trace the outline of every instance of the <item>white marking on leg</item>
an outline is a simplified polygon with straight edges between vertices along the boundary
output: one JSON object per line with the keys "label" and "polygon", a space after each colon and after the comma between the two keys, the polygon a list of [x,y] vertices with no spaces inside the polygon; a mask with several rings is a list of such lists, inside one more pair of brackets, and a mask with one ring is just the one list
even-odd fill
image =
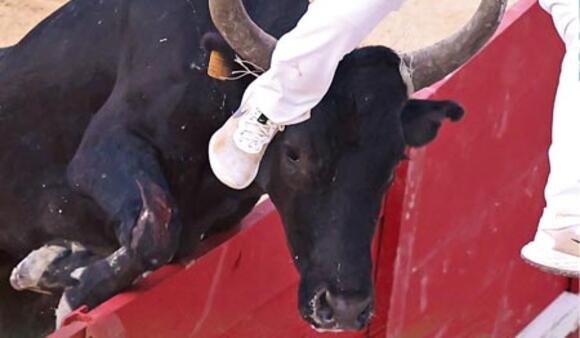
{"label": "white marking on leg", "polygon": [[71,272],[70,277],[72,278],[80,281],[80,278],[82,274],[86,269],[88,267],[80,267]]}
{"label": "white marking on leg", "polygon": [[126,247],[121,247],[111,255],[105,259],[115,274],[119,273],[122,267],[119,263],[119,257],[122,256],[126,255],[127,251]]}
{"label": "white marking on leg", "polygon": [[51,293],[39,289],[39,282],[47,268],[64,252],[68,249],[62,246],[46,245],[38,249],[33,251],[14,268],[10,277],[10,282],[13,288],[17,290],[29,290],[44,293]]}
{"label": "white marking on leg", "polygon": [[76,242],[72,242],[71,247],[73,253],[82,252],[88,251],[87,250],[82,244]]}
{"label": "white marking on leg", "polygon": [[56,329],[60,328],[63,322],[67,315],[71,313],[73,309],[71,307],[64,294],[63,294],[59,302],[57,309],[55,310],[56,324]]}

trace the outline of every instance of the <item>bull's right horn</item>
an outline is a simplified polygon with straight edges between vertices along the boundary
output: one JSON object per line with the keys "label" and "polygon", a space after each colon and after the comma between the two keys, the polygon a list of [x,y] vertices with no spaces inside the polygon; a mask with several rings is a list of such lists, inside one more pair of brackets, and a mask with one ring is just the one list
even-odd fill
{"label": "bull's right horn", "polygon": [[251,62],[265,70],[269,68],[273,51],[277,43],[276,39],[261,29],[249,16],[241,0],[209,0],[209,8],[212,19],[216,27],[233,50],[244,59]]}
{"label": "bull's right horn", "polygon": [[403,54],[402,57],[406,65],[409,69],[414,91],[427,87],[440,80],[458,68],[479,51],[492,36],[498,27],[505,11],[507,0],[482,0],[479,7],[474,15],[468,23],[459,31],[453,35],[430,46],[407,54]]}

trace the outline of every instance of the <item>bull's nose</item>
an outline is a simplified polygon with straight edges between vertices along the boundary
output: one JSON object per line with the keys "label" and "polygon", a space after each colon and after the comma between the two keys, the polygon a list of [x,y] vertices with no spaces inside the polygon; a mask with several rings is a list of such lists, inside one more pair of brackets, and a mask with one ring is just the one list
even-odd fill
{"label": "bull's nose", "polygon": [[332,295],[329,291],[325,290],[318,295],[312,302],[315,304],[312,318],[319,328],[329,330],[360,330],[366,326],[370,319],[372,311],[372,296],[362,296],[359,294],[342,294]]}

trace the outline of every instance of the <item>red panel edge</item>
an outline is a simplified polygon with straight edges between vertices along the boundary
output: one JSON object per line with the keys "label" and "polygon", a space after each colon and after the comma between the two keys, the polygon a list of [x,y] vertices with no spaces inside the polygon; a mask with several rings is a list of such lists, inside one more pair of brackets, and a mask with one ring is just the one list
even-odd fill
{"label": "red panel edge", "polygon": [[378,251],[375,262],[375,273],[374,280],[375,282],[376,308],[373,320],[367,331],[368,336],[373,337],[382,336],[386,329],[392,289],[393,283],[395,262],[397,251],[404,199],[406,187],[406,182],[408,167],[408,162],[403,162],[397,169],[395,179],[383,204],[383,214],[379,226]]}

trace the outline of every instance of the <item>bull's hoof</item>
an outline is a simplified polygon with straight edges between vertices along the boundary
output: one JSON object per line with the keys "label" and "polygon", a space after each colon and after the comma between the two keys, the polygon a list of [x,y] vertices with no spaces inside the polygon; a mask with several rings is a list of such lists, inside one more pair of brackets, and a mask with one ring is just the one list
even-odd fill
{"label": "bull's hoof", "polygon": [[46,283],[48,275],[58,269],[55,265],[56,262],[68,256],[75,252],[85,250],[79,243],[64,241],[57,244],[48,244],[38,249],[33,251],[16,266],[13,270],[10,277],[10,282],[13,288],[17,290],[27,290],[45,294],[51,294],[51,287]]}

